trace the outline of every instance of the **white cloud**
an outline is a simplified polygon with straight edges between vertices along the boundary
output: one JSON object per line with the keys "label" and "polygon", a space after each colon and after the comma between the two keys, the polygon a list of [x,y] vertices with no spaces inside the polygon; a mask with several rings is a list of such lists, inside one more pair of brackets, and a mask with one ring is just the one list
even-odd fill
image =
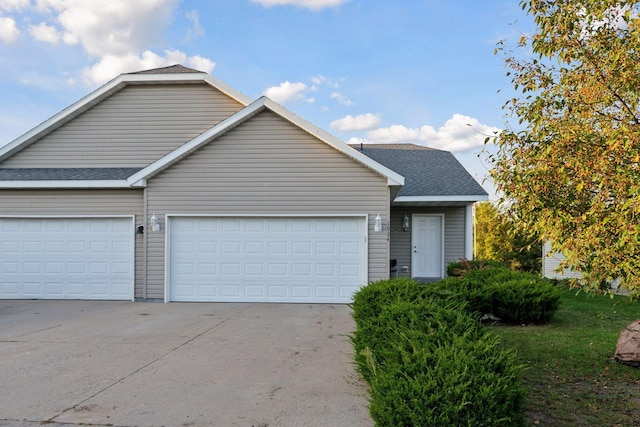
{"label": "white cloud", "polygon": [[331,123],[331,128],[341,131],[360,131],[372,129],[379,125],[380,119],[378,116],[370,113],[354,116],[348,115],[341,119],[336,120]]}
{"label": "white cloud", "polygon": [[307,85],[301,82],[293,83],[286,81],[277,86],[273,86],[264,91],[264,95],[279,103],[285,103],[288,101],[296,99],[304,99],[304,93],[307,89]]}
{"label": "white cloud", "polygon": [[16,40],[20,33],[16,25],[15,20],[9,17],[0,16],[0,41],[6,43],[10,43]]}
{"label": "white cloud", "polygon": [[212,71],[215,66],[215,63],[205,58],[198,56],[189,57],[184,53],[178,50],[166,50],[162,56],[147,50],[140,55],[134,54],[130,54],[118,56],[114,55],[105,55],[98,63],[91,67],[84,70],[84,76],[88,83],[98,84],[103,83],[122,73],[162,67],[180,63],[208,73]]}
{"label": "white cloud", "polygon": [[307,8],[313,10],[320,10],[325,8],[336,7],[340,6],[342,4],[347,2],[349,0],[252,0],[253,2],[258,3],[266,7],[289,5]]}
{"label": "white cloud", "polygon": [[389,127],[376,129],[367,133],[367,139],[375,143],[416,143],[434,148],[452,151],[463,151],[482,146],[486,137],[494,135],[500,129],[481,124],[477,119],[460,114],[454,114],[444,125],[437,130],[433,126],[426,125],[419,128],[408,128],[402,125],[394,125]]}
{"label": "white cloud", "polygon": [[111,0],[107,2],[97,2],[82,0],[38,0],[38,8],[54,11],[57,15],[57,20],[64,33],[68,33],[79,42],[88,53],[98,56],[115,55],[125,55],[134,52],[141,52],[162,38],[164,30],[171,21],[173,12],[179,1],[175,0],[146,0],[142,1],[120,0]]}
{"label": "white cloud", "polygon": [[346,142],[350,145],[363,144],[373,144],[374,142],[365,138],[353,137]]}
{"label": "white cloud", "polygon": [[58,44],[60,40],[60,35],[58,31],[55,27],[47,25],[46,22],[42,22],[38,25],[30,25],[29,30],[30,34],[37,40],[43,42],[53,44]]}
{"label": "white cloud", "polygon": [[328,78],[322,75],[318,75],[311,78],[311,82],[315,85],[318,86],[326,85],[335,89],[339,89],[339,83]]}
{"label": "white cloud", "polygon": [[0,0],[0,10],[10,11],[15,10],[23,9],[29,6],[30,4],[30,0]]}
{"label": "white cloud", "polygon": [[207,73],[211,73],[215,67],[216,63],[207,58],[202,57],[197,55],[186,58],[186,66],[195,69],[199,71],[203,71]]}
{"label": "white cloud", "polygon": [[[154,53],[150,49],[164,39],[164,31],[172,21],[174,12],[182,0],[120,0],[98,1],[74,0],[36,0],[33,7],[48,20],[30,28],[30,33],[37,40],[52,43],[78,44],[85,52],[96,59],[95,63],[83,71],[85,81],[92,85],[104,83],[121,73],[171,65],[178,63],[210,73],[215,66],[214,62],[198,55],[190,56],[178,50],[166,50],[162,53]],[[187,36],[192,38],[205,34],[196,11],[189,11],[185,16],[193,23]],[[21,0],[0,0],[0,5],[8,4],[29,5]]]}
{"label": "white cloud", "polygon": [[185,17],[192,22],[192,27],[187,30],[186,40],[192,40],[192,39],[204,36],[205,31],[200,22],[199,13],[195,10],[191,10],[185,13]]}
{"label": "white cloud", "polygon": [[347,97],[337,92],[333,92],[331,95],[331,99],[336,99],[340,104],[346,106],[351,106],[355,104]]}

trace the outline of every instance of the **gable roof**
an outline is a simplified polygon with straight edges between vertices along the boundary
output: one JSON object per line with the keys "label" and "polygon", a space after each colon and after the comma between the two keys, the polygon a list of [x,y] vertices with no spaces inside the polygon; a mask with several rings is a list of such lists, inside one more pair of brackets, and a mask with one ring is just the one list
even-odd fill
{"label": "gable roof", "polygon": [[412,144],[364,144],[360,145],[351,145],[362,153],[405,177],[405,182],[393,203],[405,203],[439,201],[462,202],[472,202],[488,199],[488,194],[450,152]]}
{"label": "gable roof", "polygon": [[173,66],[127,74],[122,74],[45,121],[13,141],[0,148],[0,162],[65,124],[105,99],[129,85],[140,84],[173,84],[206,83],[234,99],[244,106],[249,105],[253,100],[245,95],[213,77],[203,72],[187,68],[180,65]]}
{"label": "gable roof", "polygon": [[199,148],[206,143],[243,122],[259,112],[268,109],[342,153],[386,178],[389,186],[402,186],[405,179],[399,174],[357,151],[348,145],[266,97],[254,101],[232,88],[205,73],[178,64],[170,66],[120,75],[95,91],[0,149],[0,162],[68,122],[128,85],[145,84],[207,83],[238,101],[246,107],[144,168],[52,168],[0,169],[0,188],[101,188],[105,186],[109,188],[125,188],[146,186],[146,180]]}
{"label": "gable roof", "polygon": [[288,110],[279,104],[264,96],[248,106],[214,126],[190,141],[131,176],[127,180],[130,186],[146,186],[146,180],[190,154],[213,139],[219,136],[264,110],[270,110],[315,137],[347,156],[387,178],[388,185],[404,186],[404,177],[396,172],[354,149],[345,143]]}

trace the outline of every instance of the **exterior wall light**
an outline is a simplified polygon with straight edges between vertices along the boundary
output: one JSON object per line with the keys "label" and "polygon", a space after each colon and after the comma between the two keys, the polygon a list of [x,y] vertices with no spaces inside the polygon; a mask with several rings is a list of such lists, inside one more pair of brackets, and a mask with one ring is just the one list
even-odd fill
{"label": "exterior wall light", "polygon": [[159,231],[160,231],[160,225],[157,220],[157,218],[154,213],[151,217],[150,220],[150,224],[152,231],[156,232]]}
{"label": "exterior wall light", "polygon": [[410,226],[409,218],[407,214],[405,214],[402,225],[403,232],[404,230],[405,232],[409,230]]}
{"label": "exterior wall light", "polygon": [[378,212],[378,214],[375,219],[374,231],[377,232],[382,232],[382,219]]}

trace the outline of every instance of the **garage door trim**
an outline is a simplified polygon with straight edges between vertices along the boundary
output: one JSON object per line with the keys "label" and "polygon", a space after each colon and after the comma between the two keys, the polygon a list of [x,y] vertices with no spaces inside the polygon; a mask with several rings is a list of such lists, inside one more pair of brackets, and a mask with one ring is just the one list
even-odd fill
{"label": "garage door trim", "polygon": [[124,214],[102,215],[90,215],[77,214],[73,215],[59,214],[37,215],[29,214],[25,215],[15,214],[0,214],[0,219],[15,219],[19,220],[24,219],[40,219],[44,220],[49,219],[59,219],[63,220],[70,219],[130,219],[130,233],[129,242],[132,248],[130,261],[132,266],[131,275],[131,283],[129,289],[129,293],[128,297],[131,301],[135,301],[135,279],[136,275],[135,270],[136,247],[135,234],[135,215]]}
{"label": "garage door trim", "polygon": [[214,214],[210,213],[204,214],[191,213],[187,214],[173,214],[169,213],[165,215],[165,226],[164,277],[164,303],[171,302],[171,238],[171,219],[176,218],[270,218],[359,218],[364,222],[363,233],[364,244],[363,275],[363,286],[368,282],[368,269],[369,264],[368,245],[368,234],[369,214],[348,213],[342,214],[338,213],[330,214],[293,214],[281,213],[259,214],[231,214],[227,213],[221,214]]}

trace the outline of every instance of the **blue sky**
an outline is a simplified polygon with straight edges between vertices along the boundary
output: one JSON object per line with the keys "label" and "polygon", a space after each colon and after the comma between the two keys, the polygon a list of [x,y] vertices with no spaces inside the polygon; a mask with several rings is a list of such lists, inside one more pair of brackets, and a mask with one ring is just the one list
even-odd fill
{"label": "blue sky", "polygon": [[[498,41],[504,39],[514,45],[522,32],[530,32],[533,24],[514,0],[131,0],[0,0],[0,147],[119,74],[178,63],[208,72],[254,99],[265,94],[346,142],[411,142],[451,151],[481,183],[488,171],[478,158],[485,136],[504,127],[503,103],[513,95],[501,58],[492,54]],[[491,182],[483,182],[486,189],[493,193]]]}

